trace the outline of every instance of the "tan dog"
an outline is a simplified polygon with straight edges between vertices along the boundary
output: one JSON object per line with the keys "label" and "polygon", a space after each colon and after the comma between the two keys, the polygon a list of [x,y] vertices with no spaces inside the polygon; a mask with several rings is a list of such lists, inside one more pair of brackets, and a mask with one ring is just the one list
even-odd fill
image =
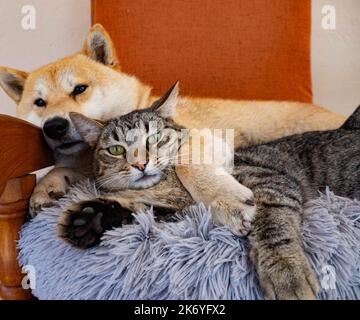
{"label": "tan dog", "polygon": [[[89,175],[90,159],[89,150],[72,124],[68,116],[69,112],[78,112],[92,118],[104,120],[127,113],[133,110],[149,106],[156,98],[151,95],[151,88],[134,77],[121,72],[113,44],[109,36],[101,25],[97,24],[91,28],[81,52],[42,67],[31,73],[0,67],[0,84],[5,91],[17,104],[17,116],[43,127],[44,134],[50,146],[54,149],[57,165],[37,186],[31,200],[30,207],[33,215],[42,207],[50,204],[57,198],[65,193],[69,185],[84,175]],[[319,107],[310,104],[289,102],[243,101],[236,101],[219,99],[181,98],[177,106],[175,121],[186,128],[217,128],[222,129],[231,128],[235,129],[235,147],[241,147],[271,140],[288,135],[314,130],[323,130],[337,128],[343,123],[344,118]],[[233,231],[237,231],[243,215],[251,215],[255,212],[252,199],[252,192],[237,182],[231,175],[214,163],[210,165],[177,166],[177,174],[194,199],[213,206],[221,215],[216,217],[217,222],[231,226]],[[224,175],[213,175],[222,170]]]}

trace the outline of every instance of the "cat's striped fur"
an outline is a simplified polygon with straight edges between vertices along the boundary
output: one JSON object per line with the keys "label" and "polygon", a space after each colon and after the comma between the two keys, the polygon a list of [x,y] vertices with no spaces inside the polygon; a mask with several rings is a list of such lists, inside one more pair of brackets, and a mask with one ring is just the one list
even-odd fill
{"label": "cat's striped fur", "polygon": [[360,106],[352,117],[339,129],[331,131],[306,133],[285,138],[266,144],[253,147],[237,153],[235,157],[236,179],[253,191],[257,208],[257,212],[253,225],[253,229],[250,235],[253,259],[256,265],[262,286],[268,298],[304,298],[313,296],[311,290],[316,293],[318,287],[316,279],[303,250],[300,226],[304,203],[317,197],[319,190],[323,191],[327,185],[337,194],[342,196],[360,199]]}

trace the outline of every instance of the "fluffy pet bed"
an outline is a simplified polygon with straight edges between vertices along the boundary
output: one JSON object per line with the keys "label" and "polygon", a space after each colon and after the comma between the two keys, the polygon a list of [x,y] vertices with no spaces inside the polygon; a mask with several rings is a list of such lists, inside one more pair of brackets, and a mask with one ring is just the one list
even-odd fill
{"label": "fluffy pet bed", "polygon": [[[48,209],[23,227],[19,244],[21,265],[34,265],[36,272],[36,287],[32,293],[40,299],[263,299],[256,273],[248,257],[249,244],[246,238],[234,237],[226,227],[215,227],[211,222],[210,213],[204,206],[200,205],[189,208],[187,215],[180,216],[178,222],[156,223],[151,212],[136,214],[137,225],[130,225],[107,232],[99,246],[86,250],[75,249],[67,245],[57,238],[55,228],[60,213],[74,201],[91,199],[97,193],[91,182],[84,182],[55,206]],[[304,243],[307,253],[317,272],[323,288],[319,295],[320,299],[360,299],[360,202],[338,197],[328,191],[318,199],[308,204],[305,211],[303,226]]]}

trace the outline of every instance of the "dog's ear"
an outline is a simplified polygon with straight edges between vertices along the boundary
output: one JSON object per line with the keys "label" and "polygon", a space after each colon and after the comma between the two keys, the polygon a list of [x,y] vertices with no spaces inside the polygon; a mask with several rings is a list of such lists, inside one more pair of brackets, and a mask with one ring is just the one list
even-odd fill
{"label": "dog's ear", "polygon": [[82,52],[85,55],[98,62],[106,65],[115,69],[119,69],[119,65],[116,53],[115,47],[109,35],[105,29],[101,24],[94,24],[90,30],[85,41]]}
{"label": "dog's ear", "polygon": [[173,119],[175,115],[176,111],[177,100],[179,92],[179,81],[177,81],[161,98],[153,103],[151,107],[154,110],[162,117],[166,119]]}
{"label": "dog's ear", "polygon": [[18,104],[21,99],[24,88],[25,81],[28,76],[26,72],[5,67],[0,67],[0,85],[3,89],[8,95],[11,98]]}
{"label": "dog's ear", "polygon": [[70,118],[73,124],[80,134],[81,136],[88,145],[93,148],[96,147],[99,138],[102,131],[104,127],[104,124],[96,120],[92,119],[89,118],[79,113],[72,112],[70,113],[69,114]]}

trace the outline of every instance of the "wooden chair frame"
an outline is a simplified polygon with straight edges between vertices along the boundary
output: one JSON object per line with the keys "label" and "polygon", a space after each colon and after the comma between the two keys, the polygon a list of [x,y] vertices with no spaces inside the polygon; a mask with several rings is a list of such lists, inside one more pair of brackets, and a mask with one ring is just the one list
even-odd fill
{"label": "wooden chair frame", "polygon": [[0,299],[32,299],[31,289],[26,290],[22,288],[21,283],[25,275],[21,273],[21,269],[18,263],[17,256],[18,256],[17,243],[21,227],[26,220],[28,209],[28,202],[36,183],[36,177],[32,172],[50,166],[54,163],[52,156],[52,152],[46,143],[40,129],[27,122],[5,115],[0,115],[0,126],[1,130],[0,139],[0,167],[1,171],[0,178]]}

